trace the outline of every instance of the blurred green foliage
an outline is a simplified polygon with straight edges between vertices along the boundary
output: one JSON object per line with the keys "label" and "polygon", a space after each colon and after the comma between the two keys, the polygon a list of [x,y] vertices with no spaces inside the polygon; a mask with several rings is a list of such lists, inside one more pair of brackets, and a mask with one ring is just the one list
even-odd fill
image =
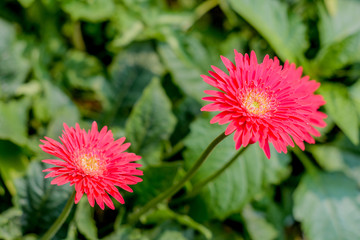
{"label": "blurred green foliage", "polygon": [[[58,216],[69,195],[69,186],[52,186],[40,171],[46,167],[39,161],[50,157],[38,148],[39,140],[46,136],[58,139],[64,122],[72,126],[77,122],[86,129],[95,119],[101,126],[108,125],[116,137],[126,136],[132,144],[131,150],[143,156],[144,182],[134,186],[134,193],[123,193],[127,204],[115,203],[116,211],[91,208],[85,198],[80,202],[54,239],[129,239],[133,240],[158,239],[162,240],[207,239],[219,240],[248,239],[261,240],[282,239],[343,239],[360,239],[360,191],[359,116],[360,112],[360,1],[355,0],[80,0],[1,0],[0,8],[0,239],[38,239]],[[257,144],[252,146],[224,173],[206,186],[194,198],[184,198],[193,186],[223,166],[235,152],[233,141],[229,138],[222,142],[195,176],[170,202],[164,202],[144,216],[136,226],[128,226],[126,220],[128,216],[178,180],[212,139],[224,130],[224,126],[210,125],[208,114],[200,112],[205,89],[209,88],[199,75],[207,73],[211,65],[222,67],[220,55],[233,59],[233,49],[244,53],[255,50],[259,60],[268,53],[271,57],[278,56],[282,62],[288,60],[302,66],[306,75],[322,83],[318,92],[323,95],[327,103],[323,109],[329,116],[316,145],[307,145],[305,153],[295,149],[286,155],[273,152],[271,160],[267,160]]]}

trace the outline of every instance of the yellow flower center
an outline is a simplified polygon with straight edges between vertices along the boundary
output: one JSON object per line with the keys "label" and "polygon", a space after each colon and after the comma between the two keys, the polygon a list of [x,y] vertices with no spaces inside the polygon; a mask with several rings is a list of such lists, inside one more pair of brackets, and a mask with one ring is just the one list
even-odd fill
{"label": "yellow flower center", "polygon": [[244,92],[239,96],[239,100],[242,106],[250,113],[260,116],[264,115],[269,112],[273,108],[274,104],[271,97],[269,97],[267,93],[258,89],[254,88]]}
{"label": "yellow flower center", "polygon": [[80,154],[77,159],[78,166],[86,175],[95,176],[99,175],[103,173],[105,169],[103,162],[98,155],[91,153],[87,153],[83,154]]}

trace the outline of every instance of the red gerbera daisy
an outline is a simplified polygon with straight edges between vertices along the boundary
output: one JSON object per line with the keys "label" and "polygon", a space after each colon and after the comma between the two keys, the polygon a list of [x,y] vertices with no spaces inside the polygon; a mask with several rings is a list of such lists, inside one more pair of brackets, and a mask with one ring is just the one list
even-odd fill
{"label": "red gerbera daisy", "polygon": [[112,209],[115,207],[108,194],[124,205],[124,200],[116,187],[117,186],[132,193],[132,189],[128,186],[142,181],[142,179],[133,175],[143,175],[142,171],[135,168],[142,166],[133,162],[142,158],[133,153],[123,152],[130,146],[130,142],[124,144],[125,136],[115,141],[112,133],[105,125],[99,133],[96,121],[92,123],[92,129],[87,132],[76,124],[76,128],[69,128],[65,123],[63,134],[60,138],[62,144],[48,137],[40,141],[45,144],[40,146],[42,150],[61,159],[59,160],[48,159],[42,161],[50,164],[57,165],[57,167],[48,168],[43,172],[50,172],[44,178],[57,177],[51,181],[51,184],[63,185],[67,183],[74,184],[76,192],[75,199],[75,203],[78,203],[85,192],[92,208],[95,202],[99,205],[101,209],[104,209],[104,203]]}
{"label": "red gerbera daisy", "polygon": [[314,92],[321,84],[310,80],[308,76],[302,77],[302,67],[296,68],[295,64],[286,61],[283,68],[276,57],[272,61],[267,54],[261,64],[257,62],[256,53],[252,51],[250,57],[246,53],[244,56],[235,50],[235,64],[225,57],[221,57],[224,64],[229,72],[229,75],[212,65],[214,72],[208,71],[212,76],[201,75],[205,82],[217,88],[222,91],[206,90],[205,93],[211,95],[202,99],[213,103],[203,106],[202,111],[222,111],[212,119],[210,123],[229,124],[225,132],[226,136],[235,131],[234,138],[236,149],[258,141],[268,158],[270,158],[269,141],[273,144],[278,152],[287,152],[287,145],[294,147],[294,142],[304,151],[304,141],[311,143],[315,142],[312,136],[321,136],[314,126],[323,127],[327,124],[323,120],[327,115],[317,110],[326,103],[321,95],[314,95]]}

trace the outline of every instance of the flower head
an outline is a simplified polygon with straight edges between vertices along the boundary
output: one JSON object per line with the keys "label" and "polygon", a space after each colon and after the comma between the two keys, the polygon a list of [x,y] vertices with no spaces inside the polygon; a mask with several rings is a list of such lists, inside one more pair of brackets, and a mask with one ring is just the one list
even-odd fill
{"label": "flower head", "polygon": [[320,136],[320,132],[313,127],[323,127],[327,124],[323,120],[327,115],[317,110],[326,103],[321,95],[314,95],[314,91],[321,85],[307,76],[302,77],[302,67],[296,68],[295,64],[289,64],[288,60],[282,67],[277,58],[271,59],[266,55],[262,63],[257,62],[256,54],[253,50],[249,58],[248,54],[243,55],[235,50],[235,64],[225,57],[221,57],[224,64],[229,72],[229,75],[213,65],[213,71],[209,71],[211,76],[201,75],[205,82],[221,90],[206,90],[205,93],[212,96],[203,98],[203,100],[213,102],[200,109],[204,111],[221,111],[211,121],[210,123],[229,124],[225,132],[226,136],[235,131],[234,138],[236,149],[258,141],[268,158],[270,158],[269,142],[273,144],[277,151],[286,153],[288,144],[294,148],[294,142],[304,151],[304,141],[311,143],[315,142],[312,136]]}
{"label": "flower head", "polygon": [[101,209],[104,209],[104,203],[112,209],[114,209],[114,205],[109,196],[110,195],[124,205],[124,200],[116,186],[132,193],[132,189],[128,186],[142,181],[143,180],[133,175],[143,175],[142,171],[137,169],[141,164],[133,162],[142,158],[133,153],[123,152],[130,146],[130,142],[124,144],[125,136],[115,141],[112,132],[107,130],[106,125],[99,133],[96,121],[92,123],[92,129],[87,132],[76,124],[76,128],[69,128],[65,123],[63,134],[60,138],[62,144],[50,138],[45,137],[46,140],[39,140],[45,145],[40,145],[42,150],[63,160],[46,159],[42,161],[56,166],[44,170],[44,172],[51,172],[44,178],[55,177],[51,182],[51,184],[63,185],[69,182],[71,185],[75,185],[75,203],[78,203],[85,192],[92,208],[95,202],[99,205]]}

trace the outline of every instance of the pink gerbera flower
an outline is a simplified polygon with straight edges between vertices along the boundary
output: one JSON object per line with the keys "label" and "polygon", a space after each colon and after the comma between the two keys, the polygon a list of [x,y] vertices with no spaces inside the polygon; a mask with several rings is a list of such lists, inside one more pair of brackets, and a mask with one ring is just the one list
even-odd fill
{"label": "pink gerbera flower", "polygon": [[204,92],[212,96],[203,98],[203,100],[213,102],[200,109],[204,111],[221,111],[210,122],[223,124],[230,123],[224,134],[228,135],[235,131],[234,138],[236,149],[252,143],[258,142],[268,158],[270,158],[269,141],[273,144],[277,151],[286,153],[288,144],[294,148],[294,142],[304,151],[304,141],[311,143],[315,142],[312,136],[321,136],[314,126],[323,127],[327,124],[323,120],[327,115],[317,110],[326,103],[321,95],[314,95],[314,92],[321,84],[310,80],[308,76],[302,77],[302,67],[296,68],[295,64],[290,64],[287,60],[282,68],[277,58],[271,59],[266,55],[262,63],[257,62],[256,53],[252,51],[250,57],[246,54],[244,56],[235,50],[235,64],[225,57],[221,57],[224,64],[229,72],[229,75],[212,65],[214,72],[208,71],[212,76],[201,75],[205,82],[219,89],[220,91],[208,90]]}
{"label": "pink gerbera flower", "polygon": [[96,121],[92,123],[92,129],[87,132],[76,124],[76,128],[70,128],[65,124],[63,134],[60,138],[62,144],[48,137],[40,141],[45,144],[40,146],[42,150],[61,159],[59,160],[48,159],[43,162],[55,165],[58,167],[47,168],[44,172],[50,172],[44,178],[57,177],[51,181],[51,184],[63,185],[67,183],[74,184],[76,193],[75,198],[75,203],[78,203],[85,192],[92,208],[95,202],[99,205],[101,209],[104,209],[104,203],[112,209],[114,209],[114,205],[109,196],[110,195],[124,205],[124,200],[116,186],[132,193],[132,189],[128,186],[142,181],[142,179],[133,175],[143,175],[141,170],[135,169],[142,165],[133,162],[142,158],[133,153],[123,152],[130,146],[130,142],[124,144],[125,136],[115,141],[112,132],[107,130],[106,125],[99,133]]}

